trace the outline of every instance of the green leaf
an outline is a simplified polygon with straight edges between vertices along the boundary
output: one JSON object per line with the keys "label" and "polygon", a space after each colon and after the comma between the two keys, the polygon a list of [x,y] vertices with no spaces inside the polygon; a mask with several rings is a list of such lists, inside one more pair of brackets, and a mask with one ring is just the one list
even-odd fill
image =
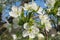
{"label": "green leaf", "polygon": [[30,11],[26,17],[27,20],[25,21],[29,22],[30,19],[33,15],[32,11],[31,13]]}
{"label": "green leaf", "polygon": [[0,4],[0,14],[2,11],[2,6]]}
{"label": "green leaf", "polygon": [[47,14],[52,15],[50,14],[56,15],[58,11],[58,8],[55,8],[51,9],[51,11]]}
{"label": "green leaf", "polygon": [[26,18],[24,16],[23,18],[19,18],[19,22],[18,23],[19,25],[23,25],[26,21]]}
{"label": "green leaf", "polygon": [[56,8],[60,7],[60,0],[57,0],[54,6]]}

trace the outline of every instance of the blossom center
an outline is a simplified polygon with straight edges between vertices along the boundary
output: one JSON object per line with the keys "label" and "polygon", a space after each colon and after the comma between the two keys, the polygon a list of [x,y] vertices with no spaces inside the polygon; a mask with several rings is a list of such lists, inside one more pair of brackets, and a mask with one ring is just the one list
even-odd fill
{"label": "blossom center", "polygon": [[33,32],[32,31],[31,27],[29,30],[29,33]]}

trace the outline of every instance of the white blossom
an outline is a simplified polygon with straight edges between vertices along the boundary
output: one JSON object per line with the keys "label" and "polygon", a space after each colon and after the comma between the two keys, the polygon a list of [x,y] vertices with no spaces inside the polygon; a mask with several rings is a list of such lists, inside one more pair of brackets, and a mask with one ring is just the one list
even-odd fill
{"label": "white blossom", "polygon": [[13,6],[12,5],[12,10],[13,11],[9,12],[9,15],[16,18],[17,17],[21,15],[22,11],[22,7],[20,6],[21,7]]}
{"label": "white blossom", "polygon": [[40,33],[39,32],[38,37],[39,40],[43,40],[44,39],[44,35]]}
{"label": "white blossom", "polygon": [[51,34],[51,37],[55,37],[55,34]]}
{"label": "white blossom", "polygon": [[[25,30],[23,32],[23,37],[29,36],[31,38],[35,38],[35,36],[39,33],[39,29],[34,25],[33,26],[29,26],[28,23],[26,23],[24,24],[24,28]],[[28,26],[27,27],[27,25],[28,25]]]}
{"label": "white blossom", "polygon": [[54,5],[56,1],[54,0],[46,0],[46,5],[50,8],[54,7]]}
{"label": "white blossom", "polygon": [[40,16],[39,14],[40,21],[41,19],[41,24],[43,24],[49,20],[50,20],[48,17],[48,15],[41,14]]}
{"label": "white blossom", "polygon": [[60,35],[60,32],[58,32],[56,33]]}
{"label": "white blossom", "polygon": [[16,40],[17,36],[14,34],[12,34],[13,40]]}
{"label": "white blossom", "polygon": [[60,16],[60,6],[58,9],[57,15]]}
{"label": "white blossom", "polygon": [[46,31],[50,32],[49,31],[52,27],[51,23],[48,21],[45,23],[45,24]]}
{"label": "white blossom", "polygon": [[38,5],[34,2],[30,3],[27,3],[29,4],[25,3],[23,8],[25,9],[23,10],[29,10],[30,11],[34,10],[37,11],[38,7]]}
{"label": "white blossom", "polygon": [[44,23],[45,25],[46,31],[48,31],[49,33],[49,31],[52,27],[49,16],[45,14],[41,14],[39,17],[41,21],[42,26]]}

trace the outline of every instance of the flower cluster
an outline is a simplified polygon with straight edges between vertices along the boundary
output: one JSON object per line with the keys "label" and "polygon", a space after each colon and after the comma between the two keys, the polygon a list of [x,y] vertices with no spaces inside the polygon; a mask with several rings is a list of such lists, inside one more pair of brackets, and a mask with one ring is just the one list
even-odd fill
{"label": "flower cluster", "polygon": [[51,22],[48,20],[50,20],[48,16],[49,15],[44,14],[46,15],[42,14],[40,16],[39,14],[40,21],[41,19],[41,24],[44,25],[45,25],[47,31],[50,31],[48,30],[52,28]]}
{"label": "flower cluster", "polygon": [[34,2],[30,3],[27,4],[26,2],[24,5],[24,10],[28,10],[32,11],[33,10],[37,11],[38,9],[38,5]]}
{"label": "flower cluster", "polygon": [[[46,4],[48,8],[45,8],[45,9],[37,5],[34,1],[28,3],[25,3],[23,5],[20,5],[20,6],[13,6],[11,7],[11,11],[9,13],[10,16],[14,18],[12,20],[14,21],[12,22],[12,28],[17,29],[16,32],[19,29],[20,31],[23,31],[21,33],[23,37],[29,37],[29,40],[31,38],[31,39],[34,39],[34,38],[38,37],[39,40],[44,40],[42,38],[44,38],[44,35],[41,32],[44,31],[43,29],[45,29],[45,31],[49,32],[52,29],[53,26],[55,26],[56,27],[56,25],[59,24],[57,23],[58,20],[57,20],[58,16],[60,16],[60,7],[58,8],[58,10],[56,9],[57,7],[56,8],[54,6],[56,1],[55,0],[46,0],[45,2],[46,2]],[[39,19],[37,23],[36,19]],[[35,14],[37,15],[37,18],[36,18]],[[13,35],[13,36],[16,36],[16,35]],[[48,10],[50,10],[49,12]],[[15,40],[15,37],[14,37]],[[55,13],[57,13],[55,14]],[[25,14],[27,14],[25,15]],[[52,16],[50,17],[50,16]],[[57,11],[56,10],[57,10]],[[20,29],[19,28],[20,28]],[[43,32],[44,33],[44,32]],[[20,35],[19,35],[20,36]],[[21,38],[22,38],[22,37]]]}
{"label": "flower cluster", "polygon": [[24,28],[25,30],[23,32],[23,37],[29,36],[31,38],[35,38],[35,37],[39,32],[39,30],[36,25],[29,26],[29,24],[27,23],[24,24]]}

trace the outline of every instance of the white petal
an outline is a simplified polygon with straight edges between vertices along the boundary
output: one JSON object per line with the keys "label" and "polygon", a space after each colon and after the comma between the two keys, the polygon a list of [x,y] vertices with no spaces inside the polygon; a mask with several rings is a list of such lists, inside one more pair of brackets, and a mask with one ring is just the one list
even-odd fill
{"label": "white petal", "polygon": [[40,33],[39,35],[38,33],[38,37],[44,38],[43,34]]}
{"label": "white petal", "polygon": [[36,35],[37,34],[39,33],[39,29],[37,28],[35,28]]}
{"label": "white petal", "polygon": [[49,31],[52,27],[53,26],[49,23],[47,23],[46,25],[45,23],[46,31],[48,31],[49,33]]}
{"label": "white petal", "polygon": [[22,7],[21,5],[18,9],[19,17],[21,15],[22,11]]}
{"label": "white petal", "polygon": [[37,27],[33,26],[32,27],[32,33],[37,34],[39,33],[39,29]]}
{"label": "white petal", "polygon": [[25,2],[24,6],[24,10],[29,10],[33,11],[31,9],[35,10],[35,12],[38,8],[37,4],[34,2],[31,3],[31,2],[27,4]]}
{"label": "white petal", "polygon": [[57,15],[60,16],[60,6],[58,9]]}
{"label": "white petal", "polygon": [[14,34],[12,34],[13,40],[16,40],[17,36]]}
{"label": "white petal", "polygon": [[26,31],[27,30],[23,31],[23,37],[24,37],[28,36],[28,32]]}
{"label": "white petal", "polygon": [[29,38],[35,38],[35,34],[31,33],[29,33]]}
{"label": "white petal", "polygon": [[57,15],[60,16],[60,13],[58,11]]}
{"label": "white petal", "polygon": [[43,40],[44,39],[44,35],[40,33],[39,35],[38,33],[38,38],[39,40]]}
{"label": "white petal", "polygon": [[56,1],[54,0],[46,0],[46,3],[49,8],[55,7],[54,6],[54,5]]}
{"label": "white petal", "polygon": [[18,9],[16,6],[12,6],[12,11],[17,11]]}
{"label": "white petal", "polygon": [[31,9],[31,5],[25,3],[23,8],[25,9],[23,10],[29,10],[30,7]]}
{"label": "white petal", "polygon": [[41,20],[41,24],[43,25],[44,24],[44,20]]}
{"label": "white petal", "polygon": [[32,9],[36,11],[38,8],[37,4],[34,2],[32,2],[32,6],[31,4]]}
{"label": "white petal", "polygon": [[29,29],[28,23],[25,23],[24,25],[24,29]]}
{"label": "white petal", "polygon": [[51,37],[55,37],[55,34],[51,34]]}
{"label": "white petal", "polygon": [[10,11],[12,12],[9,12],[9,15],[16,18],[17,17],[19,16],[14,12]]}

